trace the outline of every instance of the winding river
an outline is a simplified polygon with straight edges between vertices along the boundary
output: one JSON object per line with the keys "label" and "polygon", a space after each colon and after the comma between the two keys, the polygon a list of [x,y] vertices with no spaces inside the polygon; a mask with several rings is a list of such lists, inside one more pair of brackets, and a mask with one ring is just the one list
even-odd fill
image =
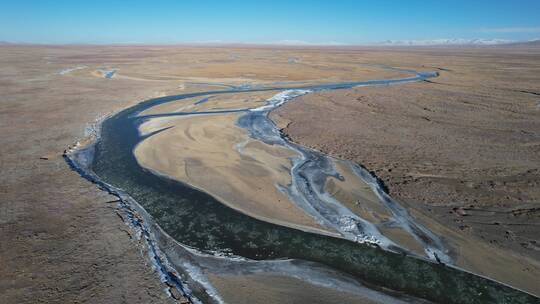
{"label": "winding river", "polygon": [[[424,300],[441,303],[538,303],[538,299],[528,294],[494,281],[462,270],[452,266],[452,257],[443,241],[428,229],[414,221],[413,217],[387,194],[377,180],[364,169],[354,163],[346,163],[358,177],[371,186],[379,199],[392,215],[392,225],[398,226],[411,234],[423,246],[425,257],[415,255],[381,234],[377,227],[350,211],[324,190],[324,180],[329,176],[341,178],[335,169],[335,160],[321,153],[291,142],[282,136],[274,123],[267,117],[270,111],[295,97],[315,91],[422,81],[438,74],[414,72],[413,76],[407,78],[278,88],[274,87],[262,88],[237,87],[225,90],[185,94],[151,99],[122,111],[102,122],[99,140],[93,145],[73,151],[66,156],[71,165],[84,176],[120,198],[122,207],[126,208],[130,223],[136,227],[148,242],[151,254],[167,281],[171,281],[192,302],[218,303],[223,302],[219,294],[204,277],[205,270],[223,273],[253,273],[276,272],[302,278],[310,282],[355,292],[385,303],[425,302]],[[282,146],[295,152],[300,156],[292,158],[291,183],[282,189],[300,208],[323,224],[338,231],[341,237],[334,237],[286,227],[255,219],[225,205],[210,195],[185,184],[154,173],[140,166],[133,154],[134,148],[145,139],[164,130],[144,135],[139,134],[139,125],[154,117],[225,114],[232,112],[243,112],[236,124],[248,132],[253,139],[269,144]],[[276,91],[276,95],[263,106],[256,108],[201,112],[181,112],[141,116],[141,112],[158,105],[199,96],[201,105],[216,95],[256,91]]]}

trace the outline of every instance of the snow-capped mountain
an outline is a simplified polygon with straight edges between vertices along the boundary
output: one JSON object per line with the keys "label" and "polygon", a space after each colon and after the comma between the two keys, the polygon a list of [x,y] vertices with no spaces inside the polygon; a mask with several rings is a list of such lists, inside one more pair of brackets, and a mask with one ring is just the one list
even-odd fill
{"label": "snow-capped mountain", "polygon": [[453,39],[444,39],[422,40],[387,40],[376,44],[378,45],[395,46],[419,46],[458,45],[494,45],[507,44],[515,41],[500,39],[465,39],[455,38]]}

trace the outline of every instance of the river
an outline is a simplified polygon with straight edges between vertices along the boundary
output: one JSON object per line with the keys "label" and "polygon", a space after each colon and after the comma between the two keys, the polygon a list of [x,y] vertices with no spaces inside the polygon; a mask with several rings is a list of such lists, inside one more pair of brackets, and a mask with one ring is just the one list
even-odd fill
{"label": "river", "polygon": [[[415,221],[400,204],[388,196],[378,181],[363,168],[353,163],[346,163],[357,177],[370,185],[381,202],[391,213],[393,223],[409,233],[422,244],[426,257],[418,256],[388,238],[374,225],[351,212],[325,191],[323,181],[330,176],[340,178],[335,169],[335,160],[319,152],[308,149],[283,138],[275,125],[268,117],[269,111],[298,96],[316,91],[378,85],[394,85],[437,77],[436,73],[415,73],[411,76],[399,79],[308,85],[293,87],[242,87],[226,90],[175,95],[148,100],[122,111],[103,121],[97,143],[68,154],[67,158],[71,165],[83,175],[121,199],[121,205],[129,211],[131,224],[136,227],[148,242],[151,254],[167,281],[171,281],[193,302],[223,303],[223,299],[204,276],[204,271],[246,273],[277,272],[294,276],[300,274],[308,281],[321,284],[332,282],[333,287],[369,295],[374,299],[385,303],[418,302],[422,299],[443,303],[537,303],[537,298],[494,281],[451,266],[452,258],[442,239]],[[248,131],[252,139],[274,145],[279,145],[296,152],[299,156],[292,159],[292,183],[283,189],[293,201],[307,213],[340,233],[339,238],[277,225],[256,219],[226,206],[210,195],[185,184],[154,173],[140,166],[133,154],[134,148],[142,141],[160,131],[140,136],[139,125],[154,117],[226,114],[233,111],[243,113],[236,124]],[[207,112],[181,112],[142,116],[140,113],[155,106],[194,97],[201,97],[200,104],[206,102],[208,97],[235,92],[251,92],[255,91],[276,91],[276,95],[261,107]],[[357,282],[350,283],[351,275]]]}

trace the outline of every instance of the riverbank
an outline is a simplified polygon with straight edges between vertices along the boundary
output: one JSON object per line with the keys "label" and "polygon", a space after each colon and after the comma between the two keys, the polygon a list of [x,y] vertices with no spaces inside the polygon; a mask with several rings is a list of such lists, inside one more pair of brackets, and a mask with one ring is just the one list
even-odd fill
{"label": "riverbank", "polygon": [[[26,47],[0,47],[0,89],[3,97],[0,113],[0,128],[3,135],[0,140],[0,164],[2,173],[0,183],[0,303],[70,303],[83,302],[102,303],[121,302],[172,303],[144,254],[143,248],[116,213],[117,199],[101,191],[71,170],[62,157],[63,150],[85,136],[85,130],[98,118],[106,114],[134,104],[134,101],[155,96],[156,92],[169,90],[165,84],[135,88],[128,82],[119,81],[91,80],[73,75],[86,71],[80,68],[62,76],[57,73],[70,63],[69,57],[80,55],[84,50],[61,50]],[[88,59],[96,56],[90,53]]]}

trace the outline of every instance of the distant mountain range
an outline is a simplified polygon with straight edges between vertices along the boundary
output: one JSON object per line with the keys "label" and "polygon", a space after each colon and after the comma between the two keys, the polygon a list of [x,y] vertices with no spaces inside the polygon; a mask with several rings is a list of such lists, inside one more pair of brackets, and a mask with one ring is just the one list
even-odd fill
{"label": "distant mountain range", "polygon": [[499,39],[436,39],[432,40],[387,40],[374,45],[389,46],[478,46],[501,45],[528,45],[532,46],[536,45],[540,45],[540,40],[527,41],[519,42],[509,40]]}
{"label": "distant mountain range", "polygon": [[516,42],[508,44],[510,46],[533,46],[540,47],[540,39],[536,39],[538,40],[527,41],[525,42]]}

